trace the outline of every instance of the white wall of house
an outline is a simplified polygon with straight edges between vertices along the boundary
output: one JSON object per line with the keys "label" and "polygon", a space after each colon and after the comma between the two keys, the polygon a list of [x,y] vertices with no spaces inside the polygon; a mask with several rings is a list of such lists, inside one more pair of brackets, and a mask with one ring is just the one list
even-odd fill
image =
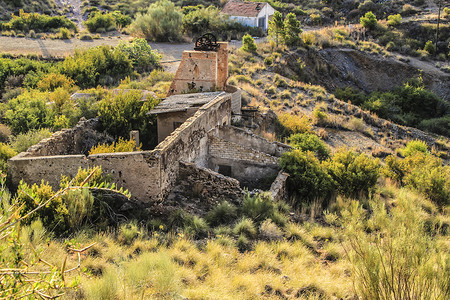
{"label": "white wall of house", "polygon": [[257,17],[235,16],[229,16],[230,20],[234,20],[244,25],[246,25],[252,27],[258,27],[258,21],[260,18],[264,18],[264,30],[267,30],[268,28],[269,17],[273,15],[276,10],[271,6],[267,3],[260,11]]}
{"label": "white wall of house", "polygon": [[230,16],[230,20],[234,20],[244,25],[246,25],[252,27],[257,27],[257,18],[255,17],[234,16]]}
{"label": "white wall of house", "polygon": [[[266,5],[265,5],[258,15],[258,19],[264,17],[265,19],[264,31],[268,29],[268,25],[269,17],[270,16],[274,14],[275,10],[273,7],[268,4]],[[258,26],[258,22],[256,20],[256,26]]]}

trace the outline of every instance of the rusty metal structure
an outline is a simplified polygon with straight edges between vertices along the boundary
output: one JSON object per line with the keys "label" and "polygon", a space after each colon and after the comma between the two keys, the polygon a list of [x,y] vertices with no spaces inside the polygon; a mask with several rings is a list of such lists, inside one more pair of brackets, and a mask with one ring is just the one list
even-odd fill
{"label": "rusty metal structure", "polygon": [[199,51],[218,51],[219,47],[219,45],[216,38],[213,34],[209,33],[206,33],[197,39],[194,48],[194,50]]}

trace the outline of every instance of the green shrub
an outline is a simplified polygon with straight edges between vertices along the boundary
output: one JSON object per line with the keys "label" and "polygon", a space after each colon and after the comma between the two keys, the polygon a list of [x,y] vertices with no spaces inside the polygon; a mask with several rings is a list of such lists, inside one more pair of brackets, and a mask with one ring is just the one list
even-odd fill
{"label": "green shrub", "polygon": [[[300,150],[293,150],[283,154],[279,161],[281,168],[290,174],[288,181],[288,189],[297,195],[301,201],[306,201],[308,202],[318,200],[322,201],[322,205],[326,207],[335,190],[335,183],[332,177],[328,174],[327,169],[322,166],[320,162],[312,152],[304,152]],[[301,203],[293,203],[294,206],[299,206]]]}
{"label": "green shrub", "polygon": [[420,121],[419,125],[418,123],[418,128],[431,132],[449,137],[450,135],[450,114],[446,114],[445,116],[437,118],[433,118],[425,120]]}
{"label": "green shrub", "polygon": [[202,218],[197,216],[193,216],[185,225],[185,231],[189,234],[193,236],[195,238],[201,238],[206,236],[208,232],[209,228],[209,227],[206,221]]}
{"label": "green shrub", "polygon": [[257,231],[255,226],[252,220],[247,218],[244,218],[237,222],[233,229],[233,234],[237,235],[238,236],[244,235],[246,237],[251,238],[255,238],[257,234]]}
{"label": "green shrub", "polygon": [[360,18],[360,23],[363,27],[368,29],[371,30],[376,28],[377,22],[376,16],[370,11]]}
{"label": "green shrub", "polygon": [[271,217],[274,213],[275,209],[274,204],[271,199],[269,195],[262,194],[258,194],[254,196],[251,196],[247,193],[244,198],[242,205],[240,208],[242,214],[248,217],[255,222],[259,224],[264,220]]}
{"label": "green shrub", "polygon": [[276,11],[273,16],[271,20],[269,20],[269,25],[268,32],[269,38],[270,38],[275,41],[277,46],[278,46],[278,44],[284,41],[284,34],[285,36],[284,27],[284,22],[282,16],[282,14],[278,11]]}
{"label": "green shrub", "polygon": [[355,198],[361,195],[367,196],[372,189],[373,191],[380,174],[380,167],[378,159],[369,158],[366,154],[358,154],[350,150],[340,149],[333,156],[331,160],[326,162],[325,164],[329,169],[330,173],[337,184],[337,189],[339,193],[347,197],[351,197]]}
{"label": "green shrub", "polygon": [[[30,222],[35,219],[39,218],[47,229],[50,229],[58,235],[64,234],[68,229],[67,219],[69,213],[63,202],[61,197],[54,197],[48,205],[37,211],[32,218],[28,218],[26,222]],[[18,205],[22,205],[21,213],[24,215],[34,209],[40,204],[45,202],[54,196],[54,192],[51,186],[43,182],[39,185],[35,184],[31,186],[22,182],[18,188],[18,193],[14,200]]]}
{"label": "green shrub", "polygon": [[434,156],[420,150],[418,151],[413,151],[404,159],[397,158],[393,156],[389,156],[385,159],[386,165],[382,170],[384,175],[392,179],[402,185],[415,189],[439,205],[448,205],[450,197],[450,166],[444,166],[442,160]]}
{"label": "green shrub", "polygon": [[193,222],[193,216],[187,212],[182,209],[179,208],[172,212],[169,217],[167,225],[170,230],[175,231],[179,229],[183,229]]}
{"label": "green shrub", "polygon": [[311,122],[307,116],[302,116],[302,117],[294,115],[287,113],[278,115],[278,135],[281,137],[287,137],[293,134],[302,133],[307,133],[311,131]]}
{"label": "green shrub", "polygon": [[19,134],[11,138],[10,142],[11,146],[15,151],[20,153],[25,151],[30,147],[38,143],[43,139],[50,137],[52,134],[49,129],[40,129],[36,130],[31,130],[25,133]]}
{"label": "green shrub", "polygon": [[[403,190],[393,207],[389,208],[377,201],[373,201],[370,206],[369,212],[362,209],[358,202],[353,202],[349,209],[344,212],[341,224],[346,241],[342,243],[351,266],[355,289],[358,296],[363,299],[397,299],[414,298],[433,299],[446,298],[442,295],[448,294],[449,281],[448,276],[449,269],[444,263],[448,258],[448,254],[443,252],[438,242],[427,233],[424,212],[421,208],[417,197]],[[378,229],[369,234],[367,230],[369,226]]]}
{"label": "green shrub", "polygon": [[429,40],[430,41],[427,41],[424,47],[424,50],[428,52],[429,54],[434,55],[436,52],[436,47],[433,43],[433,42]]}
{"label": "green shrub", "polygon": [[162,55],[158,53],[158,51],[152,49],[145,39],[134,39],[128,42],[122,41],[116,46],[114,51],[119,51],[127,55],[133,64],[133,68],[139,72],[148,72],[160,67],[160,62]]}
{"label": "green shrub", "polygon": [[299,35],[303,32],[302,31],[300,27],[300,23],[297,19],[295,14],[294,13],[290,13],[286,15],[284,22],[284,39],[287,46],[294,46],[299,44],[301,40]]}
{"label": "green shrub", "polygon": [[406,157],[411,155],[418,151],[418,152],[427,153],[428,153],[428,148],[427,144],[423,141],[419,140],[415,140],[408,142],[408,143],[405,148],[401,150],[401,154]]}
{"label": "green shrub", "polygon": [[98,85],[110,85],[125,77],[133,74],[133,70],[132,63],[125,53],[119,50],[115,50],[108,46],[99,46],[85,50],[76,49],[73,57],[66,58],[62,64],[62,73],[74,80],[80,87],[85,88],[94,87]]}
{"label": "green shrub", "polygon": [[228,224],[234,221],[237,217],[237,210],[236,206],[233,205],[226,201],[224,201],[215,207],[209,212],[208,213],[206,217],[207,222],[212,226],[217,226],[221,224]]}
{"label": "green shrub", "polygon": [[128,223],[125,223],[120,225],[118,235],[118,239],[122,244],[127,245],[131,245],[134,240],[141,234],[140,230],[136,222],[132,222]]}
{"label": "green shrub", "polygon": [[102,100],[99,103],[99,117],[105,130],[114,137],[128,137],[131,130],[139,130],[143,141],[149,143],[153,141],[154,137],[151,126],[148,125],[154,122],[154,117],[146,115],[148,112],[156,106],[158,102],[156,99],[150,98],[144,101],[141,101],[142,96],[140,91],[130,91],[126,93],[121,91],[118,95],[109,94]]}
{"label": "green shrub", "polygon": [[140,151],[141,146],[137,147],[136,148],[136,144],[134,140],[124,140],[121,136],[118,141],[111,144],[110,145],[102,144],[97,145],[90,149],[89,154],[90,155],[95,154],[106,153],[127,152]]}
{"label": "green shrub", "polygon": [[397,26],[401,24],[402,20],[402,18],[400,14],[395,14],[397,15],[390,15],[388,16],[388,20],[387,24],[391,26]]}
{"label": "green shrub", "polygon": [[61,16],[50,16],[45,14],[33,13],[25,13],[21,8],[18,16],[12,14],[9,22],[0,25],[7,30],[12,30],[26,32],[33,30],[36,32],[48,32],[52,30],[56,30],[62,28],[77,30],[76,24],[65,17]]}
{"label": "green shrub", "polygon": [[271,56],[267,56],[269,57],[265,57],[264,60],[265,65],[270,66],[273,64],[273,57]]}
{"label": "green shrub", "polygon": [[311,151],[316,155],[319,160],[326,160],[329,156],[329,151],[327,147],[323,141],[316,135],[312,133],[300,133],[289,136],[288,140],[291,145],[297,149],[304,151]]}
{"label": "green shrub", "polygon": [[253,38],[248,34],[247,34],[243,36],[243,44],[242,49],[247,52],[255,52],[257,49],[257,47]]}
{"label": "green shrub", "polygon": [[114,30],[115,28],[115,19],[112,13],[105,13],[98,11],[93,11],[89,16],[88,20],[82,23],[86,26],[86,27],[91,33],[100,32],[98,31],[101,27],[105,30]]}
{"label": "green shrub", "polygon": [[301,34],[301,38],[304,45],[308,46],[312,46],[316,41],[316,36],[312,33],[308,32],[304,32]]}
{"label": "green shrub", "polygon": [[0,172],[4,174],[8,173],[7,172],[7,160],[17,155],[17,153],[13,148],[8,145],[4,143],[0,143]]}
{"label": "green shrub", "polygon": [[201,5],[194,7],[183,7],[184,14],[182,18],[182,24],[183,32],[193,37],[197,37],[207,32],[209,32],[217,34],[221,34],[221,30],[226,30],[227,23],[227,19],[224,15],[220,14],[220,10],[212,5],[205,8],[203,5]]}
{"label": "green shrub", "polygon": [[133,22],[130,26],[130,32],[139,37],[143,37],[148,40],[160,42],[171,41],[176,41],[180,39],[181,34],[182,16],[181,12],[177,9],[173,3],[167,0],[161,0],[154,3],[152,3],[149,7],[146,14],[138,14]]}
{"label": "green shrub", "polygon": [[49,73],[41,78],[39,82],[37,82],[37,88],[38,88],[42,91],[53,91],[58,88],[63,88],[66,90],[72,90],[74,86],[74,81],[70,78],[66,77],[64,74],[56,73]]}
{"label": "green shrub", "polygon": [[39,92],[34,90],[32,91],[27,91],[16,98],[12,99],[6,104],[4,117],[7,124],[10,126],[13,133],[18,134],[27,132],[32,129],[47,128],[52,126],[54,120],[53,113],[50,107],[47,105],[48,97],[47,93]]}
{"label": "green shrub", "polygon": [[62,39],[69,39],[71,38],[71,34],[69,30],[66,28],[60,28],[59,33],[59,38]]}

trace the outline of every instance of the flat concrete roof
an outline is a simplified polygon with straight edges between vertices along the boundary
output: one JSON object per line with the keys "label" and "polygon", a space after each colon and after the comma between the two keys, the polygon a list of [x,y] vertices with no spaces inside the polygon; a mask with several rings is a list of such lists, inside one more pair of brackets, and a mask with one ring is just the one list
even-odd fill
{"label": "flat concrete roof", "polygon": [[165,113],[185,111],[189,108],[200,107],[209,102],[213,100],[218,96],[224,93],[222,90],[218,92],[210,92],[198,93],[186,94],[172,95],[168,97],[161,102],[153,109],[146,114],[161,114]]}

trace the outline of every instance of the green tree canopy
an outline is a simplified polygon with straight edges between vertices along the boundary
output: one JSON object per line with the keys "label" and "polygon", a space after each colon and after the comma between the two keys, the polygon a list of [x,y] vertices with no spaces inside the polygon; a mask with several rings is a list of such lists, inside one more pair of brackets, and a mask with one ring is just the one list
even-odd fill
{"label": "green tree canopy", "polygon": [[134,22],[130,26],[131,33],[140,37],[144,37],[148,40],[161,42],[174,41],[179,40],[181,36],[182,14],[178,8],[170,1],[166,0],[161,0],[150,5],[146,14],[138,14]]}
{"label": "green tree canopy", "polygon": [[273,16],[272,20],[269,21],[269,37],[274,40],[275,40],[277,47],[279,43],[283,41],[285,32],[284,23],[282,15],[280,12],[276,11]]}
{"label": "green tree canopy", "polygon": [[298,45],[300,41],[300,34],[302,33],[302,29],[300,27],[300,21],[298,21],[295,14],[293,13],[289,13],[286,17],[284,21],[285,38],[284,36],[284,38],[286,45],[291,46]]}

